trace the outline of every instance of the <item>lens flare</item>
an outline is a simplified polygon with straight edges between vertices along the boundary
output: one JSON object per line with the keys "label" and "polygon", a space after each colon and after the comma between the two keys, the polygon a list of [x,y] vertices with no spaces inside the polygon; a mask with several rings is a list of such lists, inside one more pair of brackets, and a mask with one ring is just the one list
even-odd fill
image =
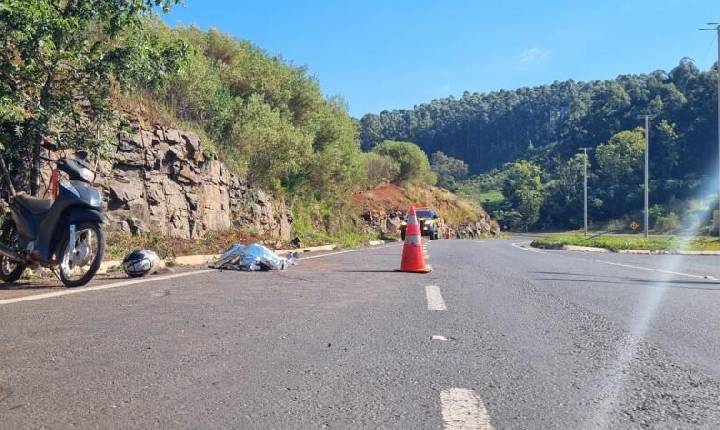
{"label": "lens flare", "polygon": [[[656,282],[656,286],[646,289],[646,295],[629,331],[621,341],[612,363],[604,369],[603,374],[605,378],[601,383],[599,393],[596,397],[600,402],[595,412],[583,428],[608,428],[612,424],[608,422],[612,412],[618,412],[621,406],[618,401],[624,387],[629,365],[637,353],[640,342],[643,340],[668,288],[672,272],[676,271],[682,264],[686,257],[682,255],[674,255],[670,258],[670,262],[661,273],[661,279]],[[687,248],[691,240],[698,234],[716,206],[717,199],[711,190],[716,184],[708,184],[700,195],[707,196],[696,201],[696,207],[689,216],[684,219],[682,228],[677,245],[678,250]]]}

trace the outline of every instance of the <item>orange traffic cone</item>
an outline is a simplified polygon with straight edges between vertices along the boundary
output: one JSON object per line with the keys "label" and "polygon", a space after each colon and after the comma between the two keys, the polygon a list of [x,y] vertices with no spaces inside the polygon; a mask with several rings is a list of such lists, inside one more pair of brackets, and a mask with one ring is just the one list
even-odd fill
{"label": "orange traffic cone", "polygon": [[401,266],[399,271],[403,272],[424,273],[429,273],[432,269],[430,266],[425,264],[419,224],[417,218],[414,206],[411,206],[407,214],[407,223],[405,235],[405,240],[402,253]]}

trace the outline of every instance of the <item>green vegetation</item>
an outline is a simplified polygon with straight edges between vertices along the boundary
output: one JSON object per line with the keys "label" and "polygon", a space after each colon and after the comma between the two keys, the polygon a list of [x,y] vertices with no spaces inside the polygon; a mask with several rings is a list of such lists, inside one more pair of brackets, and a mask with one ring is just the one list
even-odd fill
{"label": "green vegetation", "polygon": [[506,197],[504,201],[505,205],[504,221],[509,223],[508,227],[513,230],[526,230],[537,221],[543,200],[543,189],[541,179],[541,168],[534,163],[523,160],[512,164],[509,168],[502,184],[502,194]]}
{"label": "green vegetation", "polygon": [[[715,102],[717,67],[702,72],[686,57],[670,72],[659,70],[649,74],[622,75],[613,80],[581,82],[571,80],[530,88],[497,91],[483,94],[466,92],[461,97],[436,100],[409,110],[397,110],[365,115],[361,120],[360,136],[363,148],[371,148],[388,138],[413,141],[429,154],[438,151],[466,162],[473,176],[454,185],[460,193],[482,203],[479,197],[503,192],[503,199],[491,199],[486,207],[501,224],[513,229],[543,229],[576,228],[582,225],[582,181],[584,158],[578,152],[581,147],[594,148],[589,153],[589,219],[598,226],[618,220],[621,224],[642,219],[643,169],[645,137],[638,114],[650,113],[658,116],[651,122],[650,175],[650,198],[660,215],[651,217],[651,228],[664,231],[699,225],[702,232],[708,233],[709,213],[706,208],[715,206],[714,201],[693,201],[708,196],[707,189],[715,190],[716,124],[717,107]],[[517,162],[523,160],[534,164],[533,177],[539,174],[541,186],[519,192],[508,187],[508,177],[517,174]]]}
{"label": "green vegetation", "polygon": [[33,194],[37,189],[40,148],[44,138],[54,133],[59,145],[88,149],[92,152],[101,153],[106,142],[97,131],[112,118],[113,114],[107,103],[112,90],[140,85],[157,89],[169,71],[176,69],[184,56],[185,46],[177,43],[162,44],[143,31],[142,20],[157,6],[166,11],[176,0],[135,0],[119,2],[110,0],[78,0],[70,2],[59,2],[47,0],[6,0],[0,6],[0,127],[0,146],[15,171],[19,183],[29,184]]}
{"label": "green vegetation", "polygon": [[563,234],[559,235],[550,235],[534,241],[530,245],[541,248],[558,249],[565,245],[571,245],[604,248],[616,252],[620,250],[640,250],[661,251],[665,250],[672,251],[676,250],[709,251],[720,251],[720,240],[714,237],[696,236],[685,238],[677,236],[667,236],[663,235],[646,238],[640,235],[605,235],[587,238],[578,234]]}
{"label": "green vegetation", "polygon": [[373,152],[397,163],[399,168],[398,175],[390,180],[394,182],[401,182],[424,183],[431,185],[436,183],[437,178],[430,166],[428,158],[425,152],[416,145],[410,142],[392,141],[384,141],[373,147]]}
{"label": "green vegetation", "polygon": [[148,32],[163,40],[182,42],[190,48],[187,63],[170,82],[153,93],[175,117],[199,125],[214,144],[219,155],[237,173],[246,174],[252,183],[288,194],[311,194],[319,198],[345,192],[363,176],[362,158],[355,127],[341,99],[324,97],[317,82],[309,76],[304,68],[291,66],[276,57],[272,57],[250,43],[236,39],[217,30],[202,31],[192,27],[169,28],[156,20],[145,26]]}
{"label": "green vegetation", "polygon": [[[296,67],[267,54],[249,42],[238,40],[216,30],[202,31],[193,27],[170,28],[151,15],[155,6],[169,7],[175,1],[159,0],[135,0],[118,5],[111,1],[81,1],[56,4],[48,0],[5,2],[0,9],[0,56],[0,140],[7,149],[21,185],[36,182],[26,167],[34,165],[43,138],[68,146],[92,149],[97,156],[107,156],[105,144],[112,142],[123,105],[130,100],[149,104],[148,109],[200,131],[209,139],[207,150],[217,153],[236,173],[246,174],[253,184],[291,195],[312,195],[319,199],[345,193],[364,176],[363,157],[357,137],[357,130],[341,99],[324,97],[317,82],[301,67]],[[106,135],[97,132],[103,125],[108,127]],[[100,143],[98,136],[108,137]]]}
{"label": "green vegetation", "polygon": [[463,161],[447,155],[439,150],[431,155],[431,167],[437,176],[437,185],[453,191],[457,190],[457,181],[464,179],[468,174],[468,165]]}
{"label": "green vegetation", "polygon": [[321,201],[306,199],[296,199],[293,208],[293,229],[300,239],[303,245],[317,245],[329,243],[334,243],[342,247],[351,247],[376,239],[380,238],[378,233],[364,231],[356,215],[349,206],[326,201]]}

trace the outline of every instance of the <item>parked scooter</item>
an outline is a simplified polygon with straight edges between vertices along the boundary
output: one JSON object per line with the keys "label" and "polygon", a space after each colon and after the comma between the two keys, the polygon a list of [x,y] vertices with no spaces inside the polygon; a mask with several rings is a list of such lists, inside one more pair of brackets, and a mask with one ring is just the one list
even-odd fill
{"label": "parked scooter", "polygon": [[54,163],[59,171],[65,172],[70,180],[60,179],[57,185],[58,192],[54,200],[40,199],[15,191],[4,161],[0,156],[0,175],[4,176],[9,195],[9,212],[5,215],[0,231],[0,281],[11,282],[18,280],[27,267],[35,268],[40,266],[50,268],[67,287],[77,287],[87,284],[97,272],[102,261],[105,247],[105,236],[101,226],[103,222],[101,193],[92,186],[95,174],[85,161],[74,159],[53,160],[41,157],[46,162]]}

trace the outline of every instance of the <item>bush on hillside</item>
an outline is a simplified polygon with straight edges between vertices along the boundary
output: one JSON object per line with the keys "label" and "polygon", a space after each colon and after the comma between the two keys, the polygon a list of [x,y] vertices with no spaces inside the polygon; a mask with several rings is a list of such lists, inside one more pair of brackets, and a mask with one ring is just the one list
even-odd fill
{"label": "bush on hillside", "polygon": [[681,225],[680,219],[678,215],[673,212],[671,212],[664,216],[658,217],[654,227],[656,232],[661,233],[668,233],[673,232],[679,229]]}
{"label": "bush on hillside", "polygon": [[356,127],[347,113],[344,102],[324,97],[316,80],[309,76],[305,68],[291,65],[277,57],[273,57],[246,41],[239,40],[217,30],[202,31],[194,27],[170,28],[157,20],[146,22],[146,30],[156,38],[181,41],[191,49],[187,63],[159,89],[149,89],[161,102],[174,118],[199,125],[214,144],[220,157],[237,173],[246,174],[252,183],[292,194],[334,195],[348,191],[362,175],[362,154],[359,146]]}
{"label": "bush on hillside", "polygon": [[377,145],[373,148],[373,152],[390,158],[398,163],[400,167],[400,171],[396,179],[399,182],[407,182],[422,183],[432,185],[436,183],[437,178],[435,174],[431,169],[427,155],[415,144],[410,142],[394,141],[387,140]]}
{"label": "bush on hillside", "polygon": [[372,152],[368,153],[364,154],[365,172],[367,180],[367,185],[371,186],[375,186],[384,182],[391,182],[396,180],[400,172],[400,164],[388,156]]}

